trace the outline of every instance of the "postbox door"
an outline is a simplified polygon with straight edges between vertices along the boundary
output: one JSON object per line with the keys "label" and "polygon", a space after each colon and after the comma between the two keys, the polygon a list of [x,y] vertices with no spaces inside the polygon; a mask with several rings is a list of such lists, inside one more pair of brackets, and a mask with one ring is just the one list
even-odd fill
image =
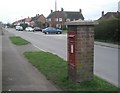
{"label": "postbox door", "polygon": [[76,62],[74,61],[76,61],[75,58],[75,40],[76,42],[75,38],[76,40],[75,36],[76,38],[76,33],[74,32],[68,32],[68,64],[72,66],[73,67],[75,67]]}

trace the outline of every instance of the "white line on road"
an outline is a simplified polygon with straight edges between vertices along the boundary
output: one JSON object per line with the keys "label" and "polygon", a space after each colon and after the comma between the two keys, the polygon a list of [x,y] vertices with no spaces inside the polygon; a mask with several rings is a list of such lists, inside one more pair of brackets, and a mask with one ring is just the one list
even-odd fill
{"label": "white line on road", "polygon": [[35,47],[42,51],[47,52],[43,49],[38,47],[39,46],[33,45]]}
{"label": "white line on road", "polygon": [[[44,52],[48,52],[43,49],[38,47],[39,46],[33,45],[35,47]],[[57,54],[52,52],[52,54],[57,55]]]}

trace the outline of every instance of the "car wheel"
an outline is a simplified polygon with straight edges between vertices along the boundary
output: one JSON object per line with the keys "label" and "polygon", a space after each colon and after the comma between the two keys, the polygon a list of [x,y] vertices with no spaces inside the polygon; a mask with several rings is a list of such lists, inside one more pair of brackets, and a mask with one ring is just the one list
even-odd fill
{"label": "car wheel", "polygon": [[46,34],[49,34],[49,32],[46,32]]}
{"label": "car wheel", "polygon": [[47,34],[47,32],[44,32],[44,34]]}
{"label": "car wheel", "polygon": [[58,33],[57,31],[57,34],[61,34],[60,30]]}

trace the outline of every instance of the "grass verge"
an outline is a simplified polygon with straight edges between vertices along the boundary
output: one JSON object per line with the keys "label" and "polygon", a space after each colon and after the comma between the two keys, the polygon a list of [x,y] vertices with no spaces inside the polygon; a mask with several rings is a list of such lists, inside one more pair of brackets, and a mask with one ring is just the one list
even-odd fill
{"label": "grass verge", "polygon": [[67,30],[63,30],[63,34],[66,34],[67,32]]}
{"label": "grass verge", "polygon": [[31,63],[41,72],[47,77],[47,79],[51,80],[51,81],[62,89],[68,91],[118,91],[118,88],[107,82],[101,79],[96,76],[94,76],[94,77],[91,81],[87,81],[82,83],[75,83],[67,79],[68,75],[67,77],[67,62],[62,59],[56,55],[53,54],[48,52],[25,52],[24,54],[25,56],[29,61]]}
{"label": "grass verge", "polygon": [[13,44],[18,45],[26,45],[30,43],[31,42],[29,42],[22,38],[18,36],[14,36],[10,37],[10,39],[11,40]]}

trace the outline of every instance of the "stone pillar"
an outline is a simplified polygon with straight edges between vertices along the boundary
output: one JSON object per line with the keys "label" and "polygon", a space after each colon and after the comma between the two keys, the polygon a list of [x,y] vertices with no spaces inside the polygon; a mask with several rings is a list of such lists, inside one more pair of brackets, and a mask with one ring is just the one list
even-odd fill
{"label": "stone pillar", "polygon": [[66,24],[68,27],[68,76],[70,80],[77,82],[81,82],[91,80],[93,78],[94,70],[93,72],[94,62],[94,27],[95,23],[91,21],[74,21],[70,22],[67,22]]}

